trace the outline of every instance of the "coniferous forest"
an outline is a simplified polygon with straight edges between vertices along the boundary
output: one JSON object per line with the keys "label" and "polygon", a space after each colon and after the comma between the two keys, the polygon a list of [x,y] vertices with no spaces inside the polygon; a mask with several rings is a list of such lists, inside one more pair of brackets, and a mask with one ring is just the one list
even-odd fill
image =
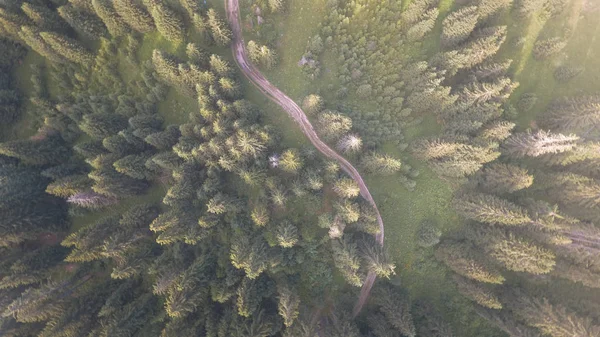
{"label": "coniferous forest", "polygon": [[0,337],[600,337],[600,38],[600,0],[0,0]]}

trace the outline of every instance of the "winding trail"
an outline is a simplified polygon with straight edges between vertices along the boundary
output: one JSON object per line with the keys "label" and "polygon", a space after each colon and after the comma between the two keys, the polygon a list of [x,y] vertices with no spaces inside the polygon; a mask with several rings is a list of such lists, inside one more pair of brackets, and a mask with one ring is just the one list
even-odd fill
{"label": "winding trail", "polygon": [[[298,124],[302,131],[309,139],[314,146],[325,156],[338,162],[340,166],[350,177],[356,181],[360,189],[361,196],[371,204],[376,212],[379,225],[380,231],[375,237],[377,242],[383,247],[384,241],[384,224],[376,204],[363,179],[355,167],[347,160],[332,149],[319,138],[312,125],[301,108],[289,97],[283,92],[268,81],[264,76],[249,60],[248,55],[242,35],[239,5],[239,0],[224,0],[227,14],[227,18],[233,33],[232,51],[237,64],[249,81],[261,91],[266,96],[276,103]],[[376,277],[375,273],[369,272],[362,287],[360,296],[353,310],[353,315],[356,316],[361,310],[364,304],[368,298]]]}

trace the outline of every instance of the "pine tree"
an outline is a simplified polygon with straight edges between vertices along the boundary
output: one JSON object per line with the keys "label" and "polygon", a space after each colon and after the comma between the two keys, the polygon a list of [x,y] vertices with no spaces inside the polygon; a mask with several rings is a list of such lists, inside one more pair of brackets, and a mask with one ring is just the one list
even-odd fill
{"label": "pine tree", "polygon": [[600,97],[590,96],[585,97],[567,98],[561,100],[555,101],[551,106],[543,121],[543,124],[554,130],[561,131],[584,132],[596,126],[600,123]]}
{"label": "pine tree", "polygon": [[107,28],[109,32],[112,36],[120,36],[125,35],[131,30],[127,24],[116,11],[113,5],[113,1],[101,0],[91,0],[92,5],[98,17],[103,21]]}
{"label": "pine tree", "polygon": [[323,110],[324,106],[324,102],[322,98],[322,97],[319,96],[314,94],[312,94],[305,97],[302,102],[302,108],[304,112],[310,115],[315,115]]}
{"label": "pine tree", "polygon": [[232,75],[233,74],[233,70],[229,64],[219,56],[213,54],[210,58],[210,66],[211,70],[217,74],[222,77],[228,77]]}
{"label": "pine tree", "polygon": [[513,0],[481,0],[478,4],[478,12],[480,20],[484,21],[498,13],[500,11],[507,8],[511,7]]}
{"label": "pine tree", "polygon": [[108,36],[108,32],[103,22],[96,16],[87,11],[78,8],[71,5],[64,5],[57,9],[58,13],[75,31],[84,36],[91,39],[97,39]]}
{"label": "pine tree", "polygon": [[338,141],[337,148],[344,153],[355,153],[359,152],[362,148],[363,142],[359,136],[355,134],[349,134],[344,136]]}
{"label": "pine tree", "polygon": [[127,156],[114,162],[113,166],[117,172],[121,173],[133,178],[138,179],[150,179],[155,176],[156,173],[150,169],[145,165],[146,161],[152,157],[152,153],[147,153],[145,154],[135,154]]}
{"label": "pine tree", "polygon": [[47,7],[43,6],[40,6],[24,2],[21,7],[22,11],[28,16],[37,28],[44,31],[54,31],[61,32],[65,30],[65,26],[64,23],[56,12]]}
{"label": "pine tree", "polygon": [[250,238],[245,236],[241,237],[238,236],[233,238],[231,246],[230,257],[232,265],[238,269],[243,269],[245,272],[247,277],[251,279],[255,279],[267,269],[267,248],[262,238],[254,237],[256,238]]}
{"label": "pine tree", "polygon": [[505,121],[496,121],[484,127],[481,131],[478,136],[482,139],[487,141],[498,142],[502,141],[506,139],[511,135],[512,131],[517,124],[511,122]]}
{"label": "pine tree", "polygon": [[595,336],[600,334],[600,326],[593,324],[591,318],[582,317],[575,313],[569,311],[564,307],[560,305],[552,305],[547,299],[542,300],[521,295],[511,309],[529,325],[538,329],[545,335],[553,337],[590,336]]}
{"label": "pine tree", "polygon": [[225,46],[230,44],[232,36],[232,32],[225,22],[223,22],[218,13],[212,8],[210,8],[207,13],[207,23],[210,28],[213,39],[221,46]]}
{"label": "pine tree", "polygon": [[459,276],[455,276],[454,280],[460,293],[464,296],[477,303],[487,308],[499,310],[503,307],[500,301],[493,293],[476,282],[469,280]]}
{"label": "pine tree", "polygon": [[374,240],[366,240],[361,248],[361,254],[367,268],[371,272],[375,273],[379,277],[385,278],[389,279],[392,275],[395,275],[395,265],[392,263],[387,250]]}
{"label": "pine tree", "polygon": [[481,282],[495,284],[500,284],[504,283],[505,279],[499,272],[481,262],[473,257],[474,254],[472,250],[467,244],[446,242],[441,244],[436,250],[435,255],[438,260],[442,261],[453,271],[458,274],[467,278]]}
{"label": "pine tree", "polygon": [[153,19],[149,12],[142,6],[133,0],[114,0],[113,6],[120,17],[131,27],[135,30],[141,33],[148,33],[154,31],[155,27]]}
{"label": "pine tree", "polygon": [[50,32],[41,32],[40,35],[55,51],[66,59],[83,66],[88,66],[92,64],[94,60],[94,56],[78,42],[56,33]]}
{"label": "pine tree", "polygon": [[299,153],[296,149],[288,149],[282,153],[280,158],[279,165],[284,171],[291,173],[297,173],[303,165],[303,161]]}
{"label": "pine tree", "polygon": [[518,238],[511,234],[509,234],[492,245],[490,255],[505,267],[510,270],[518,272],[526,272],[537,275],[549,273],[553,268],[555,264],[555,255],[550,251],[544,248],[539,247],[523,239]]}
{"label": "pine tree", "polygon": [[580,139],[578,136],[574,135],[555,134],[541,130],[539,130],[534,133],[530,131],[515,134],[509,137],[503,145],[505,152],[509,155],[517,158],[521,158],[526,156],[535,157],[545,154],[553,154],[568,151],[575,147],[575,142]]}
{"label": "pine tree", "polygon": [[352,198],[357,197],[360,193],[360,189],[357,183],[353,179],[345,178],[341,178],[334,183],[333,189],[340,197],[345,198]]}
{"label": "pine tree", "polygon": [[450,48],[458,45],[467,39],[471,34],[475,28],[476,25],[479,18],[478,10],[478,6],[471,6],[469,7],[465,7],[453,12],[444,19],[443,24],[441,40],[442,43],[445,47]]}
{"label": "pine tree", "polygon": [[401,169],[401,164],[400,160],[385,154],[375,153],[375,152],[364,156],[361,161],[361,164],[365,171],[371,173],[375,173],[383,175],[389,175],[393,174],[397,172]]}
{"label": "pine tree", "polygon": [[355,243],[347,238],[344,238],[340,240],[336,239],[331,241],[333,257],[334,262],[336,267],[350,285],[358,287],[362,286],[363,282],[363,276],[360,272],[360,262],[358,249]]}
{"label": "pine tree", "polygon": [[415,42],[423,40],[428,33],[432,31],[435,26],[438,17],[440,12],[438,8],[432,8],[425,13],[422,18],[419,22],[411,26],[406,33],[407,40],[411,42]]}
{"label": "pine tree", "polygon": [[40,31],[32,26],[23,26],[19,33],[19,37],[32,49],[39,54],[47,59],[52,62],[59,63],[63,63],[67,60],[62,56],[48,43],[40,36]]}
{"label": "pine tree", "polygon": [[300,299],[296,290],[291,288],[286,285],[282,285],[277,287],[278,293],[278,311],[279,315],[283,318],[284,324],[287,328],[291,327],[299,316]]}
{"label": "pine tree", "polygon": [[528,170],[509,164],[493,164],[484,168],[481,174],[480,183],[484,189],[492,193],[500,194],[505,193],[510,193],[530,187],[533,183],[533,176],[528,174]]}
{"label": "pine tree", "polygon": [[184,41],[186,32],[184,23],[179,13],[166,4],[161,2],[157,2],[152,5],[150,12],[155,23],[157,30],[168,40],[175,44],[178,44]]}
{"label": "pine tree", "polygon": [[566,47],[567,43],[566,41],[559,37],[549,38],[550,39],[540,40],[536,41],[533,50],[533,54],[536,60],[542,60],[552,56],[559,53]]}
{"label": "pine tree", "polygon": [[515,226],[524,226],[528,224],[532,221],[524,209],[512,203],[500,198],[491,195],[481,194],[468,194],[457,197],[454,203],[454,207],[460,214],[469,219],[494,225]]}
{"label": "pine tree", "polygon": [[32,21],[26,16],[16,11],[11,11],[5,8],[0,8],[0,24],[2,35],[13,40],[18,41],[21,36],[20,32],[23,27],[33,27]]}
{"label": "pine tree", "polygon": [[358,221],[360,216],[360,208],[357,204],[346,199],[335,203],[334,207],[338,214],[345,222],[349,223],[353,223]]}
{"label": "pine tree", "polygon": [[410,310],[410,304],[408,300],[393,290],[389,287],[381,288],[378,294],[376,294],[376,301],[380,306],[383,313],[390,324],[404,336],[411,337],[416,337],[416,330]]}
{"label": "pine tree", "polygon": [[275,13],[283,11],[284,7],[284,0],[269,0],[268,2],[270,10]]}
{"label": "pine tree", "polygon": [[324,138],[329,141],[338,139],[348,132],[352,127],[352,120],[349,118],[337,112],[328,110],[323,112],[318,115],[317,123],[317,127],[320,134]]}
{"label": "pine tree", "polygon": [[43,140],[17,140],[4,143],[0,143],[0,154],[3,155],[20,159],[24,163],[33,165],[59,164],[66,161],[70,155],[70,151],[63,143],[59,136],[53,136]]}
{"label": "pine tree", "polygon": [[280,247],[286,248],[290,248],[296,245],[299,241],[299,237],[298,228],[290,222],[285,221],[279,224],[277,228],[276,237],[278,243]]}
{"label": "pine tree", "polygon": [[116,134],[127,127],[127,119],[123,116],[112,113],[97,113],[84,116],[82,121],[79,126],[82,130],[93,138],[98,139],[103,139]]}
{"label": "pine tree", "polygon": [[256,226],[260,227],[264,227],[269,223],[270,217],[269,212],[267,208],[264,204],[258,204],[252,209],[251,216],[253,222]]}

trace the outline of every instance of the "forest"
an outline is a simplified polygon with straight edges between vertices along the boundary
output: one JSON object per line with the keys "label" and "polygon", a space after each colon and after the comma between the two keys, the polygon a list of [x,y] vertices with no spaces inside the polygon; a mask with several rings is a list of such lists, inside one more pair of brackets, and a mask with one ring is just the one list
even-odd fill
{"label": "forest", "polygon": [[0,337],[26,337],[600,337],[600,168],[600,1],[589,0],[0,0]]}

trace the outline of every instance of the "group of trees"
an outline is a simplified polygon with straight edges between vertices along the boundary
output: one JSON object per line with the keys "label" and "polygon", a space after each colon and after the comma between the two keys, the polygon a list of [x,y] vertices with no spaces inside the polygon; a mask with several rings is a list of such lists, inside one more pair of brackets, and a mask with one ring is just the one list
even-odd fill
{"label": "group of trees", "polygon": [[[188,43],[181,59],[156,49],[149,61],[136,58],[141,35],[156,30],[175,46],[186,42],[187,30],[194,29],[211,37],[201,43],[227,44],[232,34],[217,12],[193,1],[73,0],[50,5],[36,0],[22,5],[0,5],[3,27],[7,50],[5,68],[13,67],[26,45],[46,58],[46,64],[33,67],[29,109],[38,132],[28,139],[13,139],[0,143],[0,191],[2,202],[0,278],[0,334],[4,336],[177,336],[189,335],[232,336],[314,336],[318,329],[330,336],[363,336],[368,331],[390,334],[414,334],[409,297],[399,295],[399,289],[388,285],[370,314],[375,318],[354,320],[350,311],[369,270],[385,279],[394,275],[395,266],[373,237],[380,230],[372,206],[360,198],[358,185],[341,171],[338,165],[316,155],[315,149],[282,148],[277,131],[262,122],[260,110],[244,99],[233,67],[220,56],[208,53],[200,43]],[[157,107],[171,92],[183,100],[196,101],[184,123],[167,125]],[[399,160],[373,153],[363,159],[370,171],[392,173],[401,168]],[[362,139],[343,128],[347,121],[338,115],[334,126],[345,130],[334,139],[345,152],[360,150]],[[165,186],[162,204],[146,191],[152,186]],[[118,69],[134,66],[133,79],[125,80]],[[319,113],[323,108],[318,99],[310,104]],[[89,49],[91,39],[101,42],[96,50]],[[9,89],[13,82],[9,79],[2,81]]]}

